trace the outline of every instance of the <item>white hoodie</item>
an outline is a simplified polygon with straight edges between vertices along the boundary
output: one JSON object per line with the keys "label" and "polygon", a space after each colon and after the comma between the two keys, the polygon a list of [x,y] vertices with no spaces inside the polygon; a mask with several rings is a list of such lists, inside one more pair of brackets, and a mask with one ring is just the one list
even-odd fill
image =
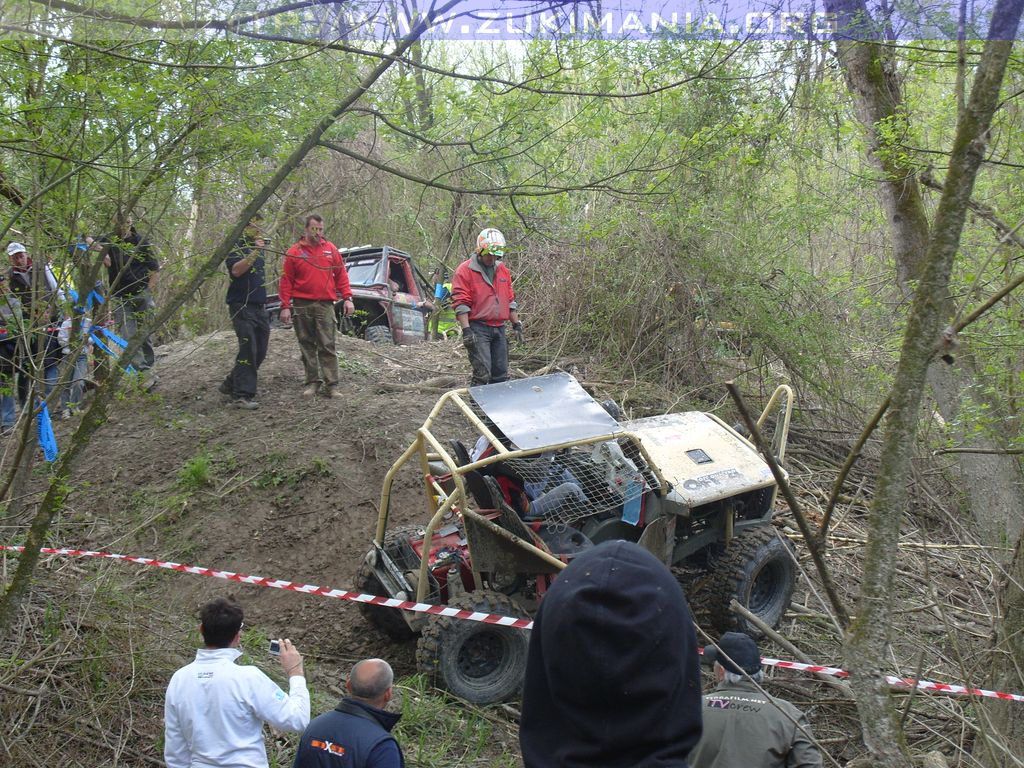
{"label": "white hoodie", "polygon": [[279,730],[302,732],[310,721],[310,700],[305,678],[297,675],[290,678],[288,695],[257,667],[235,665],[235,661],[242,653],[236,648],[199,649],[194,662],[180,669],[173,675],[167,690],[165,705],[165,738],[164,757],[168,768],[267,768],[268,763],[262,731],[264,721]]}

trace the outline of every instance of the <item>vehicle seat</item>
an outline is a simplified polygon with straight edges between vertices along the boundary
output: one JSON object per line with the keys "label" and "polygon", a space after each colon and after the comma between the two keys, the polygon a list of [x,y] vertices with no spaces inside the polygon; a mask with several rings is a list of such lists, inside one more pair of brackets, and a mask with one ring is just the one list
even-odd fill
{"label": "vehicle seat", "polygon": [[537,533],[551,551],[564,558],[570,558],[578,555],[594,546],[593,542],[580,530],[562,525],[541,523],[537,528]]}
{"label": "vehicle seat", "polygon": [[449,443],[457,466],[464,466],[471,463],[471,458],[468,450],[464,444],[458,439],[451,439]]}
{"label": "vehicle seat", "polygon": [[481,476],[482,480],[489,492],[491,500],[491,508],[499,510],[500,516],[496,522],[501,526],[523,540],[533,544],[542,550],[549,551],[541,538],[530,528],[524,522],[512,507],[508,504],[496,479],[490,476]]}
{"label": "vehicle seat", "polygon": [[[479,471],[469,471],[462,476],[467,490],[473,498],[479,510],[480,509],[500,509],[493,500],[491,491],[485,481],[485,477]],[[499,497],[501,497],[500,492],[499,488]]]}

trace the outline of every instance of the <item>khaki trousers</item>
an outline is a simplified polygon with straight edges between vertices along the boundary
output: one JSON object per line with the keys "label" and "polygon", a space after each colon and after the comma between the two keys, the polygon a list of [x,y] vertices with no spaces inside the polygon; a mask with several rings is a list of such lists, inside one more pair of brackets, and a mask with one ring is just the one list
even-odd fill
{"label": "khaki trousers", "polygon": [[337,386],[339,379],[339,372],[335,341],[336,325],[333,301],[318,301],[297,298],[292,300],[293,310],[293,325],[299,345],[305,373],[305,381],[306,385],[319,383],[327,387]]}

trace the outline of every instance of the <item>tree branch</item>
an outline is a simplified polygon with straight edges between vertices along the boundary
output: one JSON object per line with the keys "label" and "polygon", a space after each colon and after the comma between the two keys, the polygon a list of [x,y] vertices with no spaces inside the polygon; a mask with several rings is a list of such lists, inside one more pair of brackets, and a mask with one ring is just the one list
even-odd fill
{"label": "tree branch", "polygon": [[737,408],[745,425],[760,453],[767,463],[777,484],[792,512],[810,553],[830,603],[841,628],[845,629],[850,624],[850,617],[837,592],[822,555],[820,542],[815,536],[787,480],[772,451],[771,447],[763,437],[755,421],[752,417],[733,381],[727,381],[725,385]]}

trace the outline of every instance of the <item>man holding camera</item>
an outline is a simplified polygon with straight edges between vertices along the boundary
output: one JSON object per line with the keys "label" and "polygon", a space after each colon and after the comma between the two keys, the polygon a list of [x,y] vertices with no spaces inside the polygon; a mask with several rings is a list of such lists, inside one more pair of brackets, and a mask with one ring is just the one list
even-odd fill
{"label": "man holding camera", "polygon": [[310,703],[301,656],[289,639],[279,640],[279,661],[290,682],[287,695],[257,667],[237,665],[244,610],[234,599],[218,598],[202,606],[200,630],[206,646],[197,651],[195,660],[174,673],[167,690],[165,705],[165,740],[164,755],[167,768],[191,768],[196,765],[241,768],[269,768],[262,731],[264,721],[279,730],[301,732],[310,721]]}
{"label": "man holding camera", "polygon": [[500,260],[505,251],[505,237],[496,228],[486,228],[479,234],[476,251],[456,269],[451,292],[457,320],[462,330],[462,339],[472,367],[472,385],[505,382],[508,378],[508,345],[505,333],[505,323],[510,321],[517,340],[523,342],[522,324],[519,320],[510,271]]}
{"label": "man holding camera", "polygon": [[235,407],[250,410],[257,410],[257,372],[267,353],[270,334],[270,325],[265,306],[266,301],[264,249],[267,243],[260,229],[261,217],[257,215],[252,218],[225,263],[230,279],[226,298],[232,323],[238,342],[238,349],[234,366],[219,388],[220,392],[231,397]]}

